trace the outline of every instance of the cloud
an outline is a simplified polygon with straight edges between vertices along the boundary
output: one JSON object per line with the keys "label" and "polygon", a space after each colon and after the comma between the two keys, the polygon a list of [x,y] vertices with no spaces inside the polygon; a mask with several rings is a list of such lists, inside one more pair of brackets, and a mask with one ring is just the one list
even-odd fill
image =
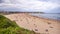
{"label": "cloud", "polygon": [[59,4],[50,2],[46,2],[35,0],[7,0],[9,1],[5,0],[0,4],[0,7],[7,8],[13,8],[22,9],[23,12],[23,10],[26,11],[41,11],[50,10],[60,6]]}
{"label": "cloud", "polygon": [[40,1],[51,2],[56,3],[60,3],[60,0],[38,0]]}

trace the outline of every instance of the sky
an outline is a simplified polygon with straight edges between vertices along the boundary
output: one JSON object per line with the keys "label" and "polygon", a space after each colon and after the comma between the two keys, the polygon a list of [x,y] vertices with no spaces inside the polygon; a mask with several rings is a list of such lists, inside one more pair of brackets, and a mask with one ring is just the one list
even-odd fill
{"label": "sky", "polygon": [[60,0],[0,0],[0,11],[4,10],[5,11],[14,11],[27,12],[40,12],[53,13],[60,13]]}

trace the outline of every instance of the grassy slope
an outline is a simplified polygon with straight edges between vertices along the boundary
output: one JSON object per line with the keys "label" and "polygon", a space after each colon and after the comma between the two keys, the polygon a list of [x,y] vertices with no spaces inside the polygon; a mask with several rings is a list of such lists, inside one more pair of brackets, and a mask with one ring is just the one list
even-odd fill
{"label": "grassy slope", "polygon": [[12,21],[5,17],[1,15],[0,16],[0,34],[37,34],[35,32],[31,31],[28,30],[20,27],[13,21]]}

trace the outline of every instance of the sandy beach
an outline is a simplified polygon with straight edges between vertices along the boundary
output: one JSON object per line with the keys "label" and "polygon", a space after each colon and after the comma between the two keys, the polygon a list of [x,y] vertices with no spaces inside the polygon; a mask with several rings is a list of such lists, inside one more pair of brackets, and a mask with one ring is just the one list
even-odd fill
{"label": "sandy beach", "polygon": [[20,27],[30,30],[32,30],[38,33],[47,34],[60,34],[60,21],[56,20],[49,19],[40,17],[30,15],[27,13],[17,13],[19,14],[15,14],[3,15],[13,21],[15,21]]}

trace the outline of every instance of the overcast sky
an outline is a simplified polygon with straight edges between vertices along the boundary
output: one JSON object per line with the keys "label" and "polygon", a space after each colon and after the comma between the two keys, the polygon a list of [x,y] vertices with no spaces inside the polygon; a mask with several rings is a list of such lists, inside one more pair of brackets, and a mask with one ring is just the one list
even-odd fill
{"label": "overcast sky", "polygon": [[54,13],[59,13],[60,11],[60,0],[0,0],[0,10],[11,11],[26,11],[33,12],[31,11],[36,12],[38,11],[41,12]]}

